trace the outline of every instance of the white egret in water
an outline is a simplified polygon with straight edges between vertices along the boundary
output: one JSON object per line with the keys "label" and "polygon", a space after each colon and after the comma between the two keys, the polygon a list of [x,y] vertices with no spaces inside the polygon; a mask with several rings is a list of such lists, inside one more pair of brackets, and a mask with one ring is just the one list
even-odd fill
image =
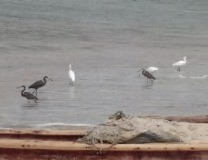
{"label": "white egret in water", "polygon": [[152,67],[149,67],[145,70],[147,71],[151,73],[152,73],[159,70],[157,67],[150,66]]}
{"label": "white egret in water", "polygon": [[185,65],[187,61],[187,57],[185,56],[183,59],[183,60],[176,62],[172,64],[173,67],[177,67],[177,71],[180,72],[180,67]]}
{"label": "white egret in water", "polygon": [[72,71],[71,63],[69,66],[69,70],[68,74],[71,86],[72,85],[73,85],[75,81],[75,74],[73,70]]}

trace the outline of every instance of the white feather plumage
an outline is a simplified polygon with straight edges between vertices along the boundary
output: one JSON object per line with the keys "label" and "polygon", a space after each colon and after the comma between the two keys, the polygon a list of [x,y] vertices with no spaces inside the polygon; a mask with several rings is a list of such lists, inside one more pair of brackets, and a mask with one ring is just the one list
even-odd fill
{"label": "white feather plumage", "polygon": [[75,81],[75,74],[73,70],[72,69],[71,65],[69,65],[69,69],[68,74],[70,82],[70,84],[73,84]]}
{"label": "white feather plumage", "polygon": [[183,60],[176,62],[172,64],[173,67],[177,67],[177,71],[180,71],[180,67],[185,65],[187,62],[187,58],[186,55],[183,59]]}
{"label": "white feather plumage", "polygon": [[149,67],[146,69],[147,71],[152,73],[159,70],[157,67],[151,67],[153,66]]}
{"label": "white feather plumage", "polygon": [[177,67],[182,66],[186,64],[187,60],[186,55],[183,59],[183,60],[173,63],[172,66],[176,66]]}

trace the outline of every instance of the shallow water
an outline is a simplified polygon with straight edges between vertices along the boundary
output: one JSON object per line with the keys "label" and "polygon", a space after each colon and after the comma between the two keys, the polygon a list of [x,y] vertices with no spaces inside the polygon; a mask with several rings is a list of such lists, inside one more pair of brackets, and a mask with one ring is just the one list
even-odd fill
{"label": "shallow water", "polygon": [[[41,124],[96,124],[106,120],[108,115],[120,110],[130,114],[141,115],[192,115],[207,114],[208,108],[208,84],[208,69],[208,0],[202,0],[153,0],[107,0],[103,1],[97,0],[62,0],[58,2],[54,0],[15,0],[2,0],[0,4],[0,86],[1,90],[0,97],[0,127],[22,127],[35,126]],[[53,79],[54,83],[49,83],[38,91],[39,103],[29,102],[20,95],[20,89],[15,88],[22,85],[29,85],[37,80],[41,79],[46,75]],[[139,76],[137,72],[141,67],[154,66],[159,67],[159,71],[155,73],[157,79],[152,86],[147,86],[145,77]],[[181,60],[186,55],[188,59],[188,63],[179,74],[171,65],[175,61]],[[70,87],[67,74],[70,62],[76,75],[76,84]]]}

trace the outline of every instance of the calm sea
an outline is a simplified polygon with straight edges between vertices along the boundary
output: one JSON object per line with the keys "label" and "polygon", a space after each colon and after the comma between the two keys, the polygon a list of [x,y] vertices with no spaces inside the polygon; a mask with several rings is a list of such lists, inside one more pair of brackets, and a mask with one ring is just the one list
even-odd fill
{"label": "calm sea", "polygon": [[[0,127],[34,127],[51,125],[86,124],[97,124],[103,122],[110,115],[120,110],[128,114],[139,115],[199,115],[208,113],[208,0],[202,0],[75,0],[0,0],[0,7],[0,115]],[[28,103],[26,99],[20,96],[21,89],[17,89],[18,86],[24,85],[28,86],[38,80],[42,79],[46,75],[53,79],[53,83],[49,83],[38,91],[39,100],[37,104],[33,102]],[[152,86],[146,86],[146,79],[136,73],[141,67],[156,66],[160,70],[154,74],[157,79]],[[181,59],[186,55],[188,61],[179,74],[171,65]],[[69,86],[68,69],[70,63],[76,75],[76,82],[74,86]],[[34,90],[26,90],[31,92]]]}

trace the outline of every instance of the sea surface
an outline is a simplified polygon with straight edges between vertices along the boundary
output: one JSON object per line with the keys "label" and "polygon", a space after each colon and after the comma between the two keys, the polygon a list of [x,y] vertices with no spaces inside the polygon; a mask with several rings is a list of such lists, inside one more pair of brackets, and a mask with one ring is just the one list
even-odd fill
{"label": "sea surface", "polygon": [[[0,7],[0,127],[13,128],[67,125],[94,125],[104,122],[109,116],[117,111],[122,111],[127,114],[138,115],[184,115],[182,116],[208,114],[208,0],[58,0],[0,0]],[[38,90],[38,104],[21,97],[19,86],[24,85],[28,86],[38,80],[42,79],[46,75],[54,80]],[[154,66],[160,69],[154,73],[156,79],[152,85],[147,85],[146,80],[143,76],[139,76],[138,69]],[[187,64],[178,72],[172,67],[172,63],[180,60],[187,55]],[[69,86],[68,67],[70,63],[76,75],[76,81],[73,86]],[[33,92],[32,88],[26,91]]]}

